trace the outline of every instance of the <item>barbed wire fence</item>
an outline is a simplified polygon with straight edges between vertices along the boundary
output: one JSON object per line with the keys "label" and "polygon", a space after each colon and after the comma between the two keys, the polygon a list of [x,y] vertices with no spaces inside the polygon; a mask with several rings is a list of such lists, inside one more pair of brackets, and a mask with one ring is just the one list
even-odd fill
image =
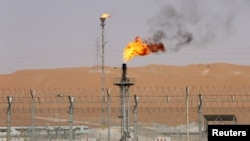
{"label": "barbed wire fence", "polygon": [[[68,116],[69,108],[69,101],[68,96],[71,96],[75,98],[74,105],[74,125],[77,126],[88,125],[92,129],[100,128],[103,130],[91,130],[92,132],[80,136],[76,136],[74,140],[86,139],[107,140],[106,131],[108,127],[101,127],[101,107],[102,99],[100,89],[80,88],[72,89],[74,88],[63,89],[59,88],[49,89],[9,89],[0,89],[0,127],[7,127],[7,119],[8,101],[7,97],[13,97],[11,112],[11,126],[32,127],[32,109],[33,107],[35,112],[34,119],[34,126],[37,127],[42,126],[46,127],[55,126],[60,127],[65,126],[69,126],[69,120]],[[186,87],[134,87],[134,86],[129,89],[130,117],[130,125],[133,126],[133,112],[134,94],[138,95],[139,99],[138,110],[138,132],[139,140],[155,140],[156,137],[161,136],[166,136],[171,137],[171,140],[181,141],[186,139],[185,127],[186,123],[186,110],[187,105],[186,100]],[[203,114],[232,114],[236,115],[238,124],[250,124],[250,86],[189,86],[189,99],[188,103],[189,107],[189,121],[190,123],[188,129],[192,129],[198,125],[198,117],[199,93],[202,97],[203,107]],[[119,140],[119,128],[121,121],[118,117],[120,114],[120,89],[113,87],[111,89],[110,103],[111,113],[110,119],[112,127],[116,127],[117,131],[113,133],[112,140]],[[49,136],[43,137],[36,133],[36,140],[56,140],[65,139],[68,137]],[[196,133],[190,135],[190,140],[194,141],[198,140],[198,134]],[[31,130],[25,135],[17,137],[31,139]],[[32,105],[32,101],[31,90],[35,90],[36,92],[34,98],[34,107]],[[105,122],[107,119],[107,105],[106,103],[105,112]],[[206,140],[205,135],[202,140]]]}

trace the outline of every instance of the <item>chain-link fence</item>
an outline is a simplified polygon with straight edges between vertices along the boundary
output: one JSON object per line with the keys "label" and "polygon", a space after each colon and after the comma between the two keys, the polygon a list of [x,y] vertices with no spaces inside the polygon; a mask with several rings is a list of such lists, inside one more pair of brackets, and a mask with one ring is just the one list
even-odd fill
{"label": "chain-link fence", "polygon": [[[111,88],[110,102],[108,107],[107,101],[107,97],[101,98],[101,89],[89,89],[85,88],[73,89],[62,89],[58,88],[52,89],[0,89],[0,124],[1,128],[0,135],[0,140],[8,140],[8,126],[10,129],[10,140],[70,140],[70,133],[72,133],[73,140],[119,140],[121,137],[121,113],[120,108],[121,96],[119,87]],[[237,124],[250,124],[250,86],[235,87],[231,86],[218,87],[214,86],[190,86],[188,94],[185,87],[133,87],[129,89],[128,95],[129,111],[128,121],[130,129],[128,132],[129,140],[133,139],[135,129],[137,132],[138,140],[155,140],[160,138],[173,141],[178,141],[187,140],[198,141],[202,136],[202,140],[207,140],[206,136],[204,119],[203,115],[235,115],[237,119]],[[139,97],[137,120],[134,120],[134,93]],[[105,124],[101,125],[101,108],[103,98],[105,101],[104,107],[105,113]],[[200,122],[198,109],[201,102],[198,95],[202,95],[202,122]],[[74,97],[73,114],[70,116],[70,101],[69,96]],[[220,120],[215,124],[230,124],[232,123]],[[70,131],[70,121],[73,120],[73,127]],[[7,97],[13,97],[11,104]],[[202,133],[199,132],[199,126],[202,126]],[[133,129],[136,122],[137,128]],[[110,115],[108,115],[108,108],[110,111]],[[32,91],[34,95],[32,99]]]}

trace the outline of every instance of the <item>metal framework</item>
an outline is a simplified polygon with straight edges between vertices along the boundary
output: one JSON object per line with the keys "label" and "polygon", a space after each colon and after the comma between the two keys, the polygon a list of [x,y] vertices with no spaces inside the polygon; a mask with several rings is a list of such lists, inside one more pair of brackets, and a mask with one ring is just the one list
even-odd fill
{"label": "metal framework", "polygon": [[114,79],[114,85],[116,85],[120,87],[121,93],[121,109],[122,113],[121,114],[122,119],[121,128],[122,129],[121,134],[121,141],[128,141],[126,140],[132,136],[130,136],[129,121],[129,95],[128,90],[130,86],[134,85],[134,80],[131,81],[127,76],[126,73],[127,68],[126,64],[123,64],[122,67],[122,77],[117,79]]}

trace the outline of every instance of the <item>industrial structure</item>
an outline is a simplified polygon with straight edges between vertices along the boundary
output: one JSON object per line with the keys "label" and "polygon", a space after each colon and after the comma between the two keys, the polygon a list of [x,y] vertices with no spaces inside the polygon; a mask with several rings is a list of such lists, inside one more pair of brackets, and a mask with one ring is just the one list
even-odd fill
{"label": "industrial structure", "polygon": [[104,45],[105,47],[104,32],[105,20],[107,19],[109,15],[105,14],[104,14],[100,17],[101,25],[100,23],[102,30],[102,35],[101,33],[102,39],[102,44],[101,46],[102,50],[102,54],[101,56],[102,60],[102,64],[101,69],[102,67],[101,71],[102,70],[101,76],[102,84],[101,88],[102,104],[102,113],[101,111],[102,117],[102,122],[101,120],[102,125],[106,124],[103,122],[105,122],[104,109],[104,102],[105,98],[104,100],[105,95],[104,97],[105,93],[105,77],[104,62]]}
{"label": "industrial structure", "polygon": [[[81,139],[96,140],[120,140],[125,141],[132,140],[136,141],[141,140],[150,140],[163,139],[181,141],[189,139],[191,141],[207,141],[207,126],[213,124],[249,124],[249,118],[250,100],[250,87],[189,87],[189,91],[184,87],[150,88],[152,87],[133,87],[134,79],[129,79],[126,74],[127,66],[123,63],[122,78],[113,79],[115,89],[112,89],[112,96],[107,89],[108,98],[107,105],[110,113],[108,117],[109,132],[105,128],[101,128],[100,117],[92,119],[101,113],[101,98],[99,89],[9,89],[0,89],[0,113],[1,119],[8,119],[0,121],[0,140],[12,140],[16,139],[21,140],[27,139],[44,140]],[[188,125],[185,124],[187,105],[188,104]],[[59,101],[55,94],[61,94],[62,92],[65,96],[61,96]],[[132,120],[133,116],[128,114],[134,112],[134,119]],[[141,99],[138,105],[138,95]],[[117,119],[117,114],[122,119]],[[186,97],[188,91],[188,103]],[[140,122],[137,123],[137,115]]]}
{"label": "industrial structure", "polygon": [[134,80],[136,79],[129,79],[126,74],[127,68],[126,64],[122,64],[122,77],[120,78],[115,78],[114,81],[114,85],[116,85],[120,87],[121,95],[121,116],[120,116],[122,120],[121,125],[121,141],[127,141],[128,138],[131,138],[130,134],[129,117],[130,117],[129,114],[130,113],[129,111],[130,107],[129,102],[129,87],[133,85],[134,85]]}

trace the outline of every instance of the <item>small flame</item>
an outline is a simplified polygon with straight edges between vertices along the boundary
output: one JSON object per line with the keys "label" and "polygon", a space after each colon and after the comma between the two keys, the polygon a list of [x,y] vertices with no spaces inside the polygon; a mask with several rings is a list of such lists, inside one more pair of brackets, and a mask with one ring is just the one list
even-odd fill
{"label": "small flame", "polygon": [[99,18],[106,18],[104,19],[111,17],[111,15],[106,13],[103,13],[101,17]]}
{"label": "small flame", "polygon": [[151,53],[155,53],[160,51],[164,52],[165,50],[163,43],[151,43],[147,41],[143,41],[138,35],[134,40],[134,41],[131,42],[125,47],[123,56],[124,62],[126,62],[130,60],[134,57],[138,55],[140,56],[144,56],[149,54]]}

